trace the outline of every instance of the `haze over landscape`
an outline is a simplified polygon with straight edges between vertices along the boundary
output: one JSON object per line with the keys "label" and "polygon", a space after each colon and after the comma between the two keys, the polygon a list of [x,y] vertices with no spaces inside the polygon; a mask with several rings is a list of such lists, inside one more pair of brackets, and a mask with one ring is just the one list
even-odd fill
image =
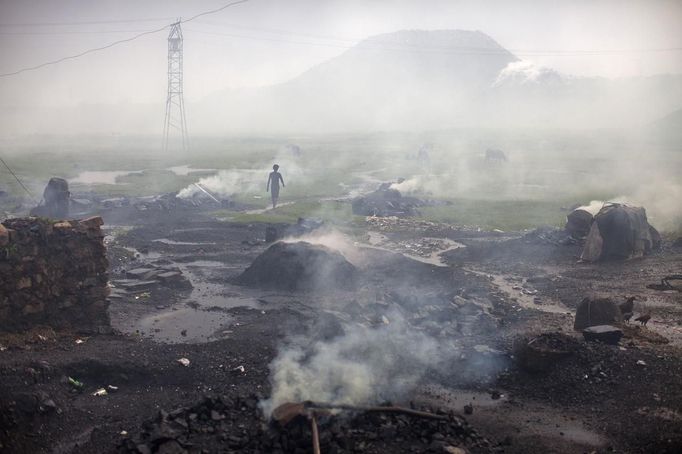
{"label": "haze over landscape", "polygon": [[41,454],[350,453],[547,454],[682,452],[682,47],[682,0],[0,0],[0,452]]}
{"label": "haze over landscape", "polygon": [[[681,109],[682,99],[679,16],[682,8],[678,2],[541,2],[386,2],[292,1],[283,7],[280,2],[264,0],[242,4],[185,26],[185,95],[192,134],[415,130],[461,127],[624,128],[645,126]],[[165,31],[77,59],[0,79],[2,134],[48,133],[159,134],[165,99]],[[123,39],[142,31],[155,29],[173,18],[190,16],[201,9],[222,6],[214,0],[192,5],[181,2],[81,2],[72,0],[60,3],[3,1],[0,10],[3,20],[0,72],[6,73]]]}

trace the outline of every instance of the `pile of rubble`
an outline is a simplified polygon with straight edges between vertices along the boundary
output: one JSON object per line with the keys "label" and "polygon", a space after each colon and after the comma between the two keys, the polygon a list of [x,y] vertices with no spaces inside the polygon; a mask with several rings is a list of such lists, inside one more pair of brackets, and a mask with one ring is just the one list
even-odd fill
{"label": "pile of rubble", "polygon": [[404,197],[397,189],[390,189],[391,183],[384,183],[375,191],[369,194],[352,199],[352,210],[353,214],[365,216],[396,216],[401,217],[410,216],[414,216],[418,214],[417,207],[422,205],[422,201],[413,197]]}
{"label": "pile of rubble", "polygon": [[69,327],[82,331],[100,331],[109,329],[109,320],[107,310],[108,281],[106,252],[100,227],[104,223],[99,216],[87,219],[55,222],[40,218],[17,218],[4,221],[0,226],[0,328],[7,330],[23,330],[38,323],[58,327]]}
{"label": "pile of rubble", "polygon": [[[180,408],[170,412],[160,411],[156,418],[143,424],[141,432],[121,442],[118,452],[143,454],[160,453],[206,452],[236,451],[241,452],[297,453],[312,451],[312,433],[310,424],[304,417],[293,421],[284,427],[264,420],[256,396],[244,399],[224,397],[206,398],[196,406]],[[462,454],[471,450],[484,453],[493,451],[489,441],[482,437],[462,418],[455,415],[438,412],[442,419],[430,419],[400,414],[359,412],[353,415],[324,416],[319,419],[319,437],[321,452],[363,452],[370,453],[393,452],[438,452]]]}

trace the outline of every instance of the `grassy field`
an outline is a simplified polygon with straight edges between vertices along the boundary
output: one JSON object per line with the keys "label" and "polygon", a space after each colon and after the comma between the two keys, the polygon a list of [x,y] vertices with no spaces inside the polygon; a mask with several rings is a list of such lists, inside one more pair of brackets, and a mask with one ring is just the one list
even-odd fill
{"label": "grassy field", "polygon": [[[78,195],[139,196],[179,191],[214,173],[175,174],[169,167],[187,165],[194,168],[224,170],[217,183],[224,196],[258,209],[268,207],[269,198],[265,191],[265,182],[272,163],[279,163],[287,185],[281,192],[281,203],[291,203],[262,213],[217,212],[216,216],[239,222],[294,222],[299,217],[319,217],[335,223],[352,222],[349,203],[327,201],[344,195],[372,191],[381,181],[396,181],[399,176],[407,180],[401,191],[417,197],[451,202],[447,205],[422,207],[420,218],[488,229],[515,230],[544,225],[562,225],[566,212],[560,208],[596,200],[629,197],[645,206],[652,217],[667,230],[680,229],[679,199],[682,152],[674,147],[636,140],[626,141],[619,135],[562,133],[467,131],[444,131],[430,134],[391,134],[242,138],[210,138],[193,140],[191,152],[163,154],[155,141],[147,138],[40,138],[10,143],[0,141],[0,154],[38,199],[47,180],[53,175],[73,179],[85,171],[139,171],[118,177],[115,184],[71,184],[72,192]],[[5,168],[0,170],[0,189],[11,194],[0,202],[5,209],[25,194]],[[490,163],[482,159],[486,147],[502,148],[509,157],[508,163]],[[416,160],[417,151],[422,143],[433,143],[429,161]],[[303,151],[302,157],[283,151],[286,143],[297,143]],[[642,159],[642,149],[647,149],[646,160]],[[205,186],[212,181],[201,180]]]}

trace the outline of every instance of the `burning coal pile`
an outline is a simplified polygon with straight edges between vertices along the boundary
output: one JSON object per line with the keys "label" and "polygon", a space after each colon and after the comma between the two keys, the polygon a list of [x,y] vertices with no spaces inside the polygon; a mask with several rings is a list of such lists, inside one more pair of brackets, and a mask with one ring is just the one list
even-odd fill
{"label": "burning coal pile", "polygon": [[208,397],[194,406],[178,408],[169,412],[161,410],[154,419],[146,422],[138,434],[123,441],[118,448],[119,453],[149,453],[192,452],[198,447],[209,452],[235,451],[253,453],[261,452],[284,453],[313,452],[314,439],[323,453],[357,452],[377,453],[390,452],[428,452],[464,453],[463,447],[472,452],[483,453],[492,452],[490,442],[477,433],[464,419],[450,413],[408,409],[404,412],[391,411],[391,407],[378,407],[369,411],[348,411],[336,414],[325,411],[315,412],[315,429],[307,415],[301,414],[288,421],[266,421],[258,409],[256,396],[234,399],[225,397]]}
{"label": "burning coal pile", "polygon": [[342,289],[352,289],[357,279],[357,269],[340,253],[322,245],[316,245],[303,241],[290,243],[286,242],[278,242],[272,245],[262,254],[238,277],[237,282],[244,285],[291,290]]}

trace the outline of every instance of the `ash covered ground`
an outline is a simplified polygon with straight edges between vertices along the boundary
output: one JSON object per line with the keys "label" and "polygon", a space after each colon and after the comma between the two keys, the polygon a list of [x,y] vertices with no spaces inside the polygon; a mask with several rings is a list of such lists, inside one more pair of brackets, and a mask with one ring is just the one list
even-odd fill
{"label": "ash covered ground", "polygon": [[[272,409],[285,402],[317,401],[361,406],[394,404],[442,416],[436,421],[409,415],[348,411],[318,416],[322,452],[678,452],[682,443],[682,390],[678,384],[682,366],[682,295],[676,290],[663,291],[646,288],[680,269],[682,249],[666,238],[660,251],[640,259],[603,263],[577,263],[582,247],[557,228],[507,233],[406,218],[370,217],[308,229],[291,230],[277,246],[279,263],[263,259],[271,244],[264,241],[268,224],[220,221],[205,206],[146,207],[144,217],[123,206],[103,210],[110,267],[112,333],[88,336],[38,327],[27,333],[4,334],[0,340],[1,447],[8,452],[312,452],[310,424],[300,418],[282,428],[269,419]],[[619,346],[585,342],[572,328],[577,304],[588,294],[608,295],[617,302],[636,295],[635,313],[653,313],[648,325],[627,324]],[[523,366],[518,347],[542,333],[551,333],[567,354],[544,360],[540,371]],[[291,267],[284,281],[272,278],[285,267]],[[295,250],[293,262],[283,256]],[[304,285],[282,285],[300,279]]]}

